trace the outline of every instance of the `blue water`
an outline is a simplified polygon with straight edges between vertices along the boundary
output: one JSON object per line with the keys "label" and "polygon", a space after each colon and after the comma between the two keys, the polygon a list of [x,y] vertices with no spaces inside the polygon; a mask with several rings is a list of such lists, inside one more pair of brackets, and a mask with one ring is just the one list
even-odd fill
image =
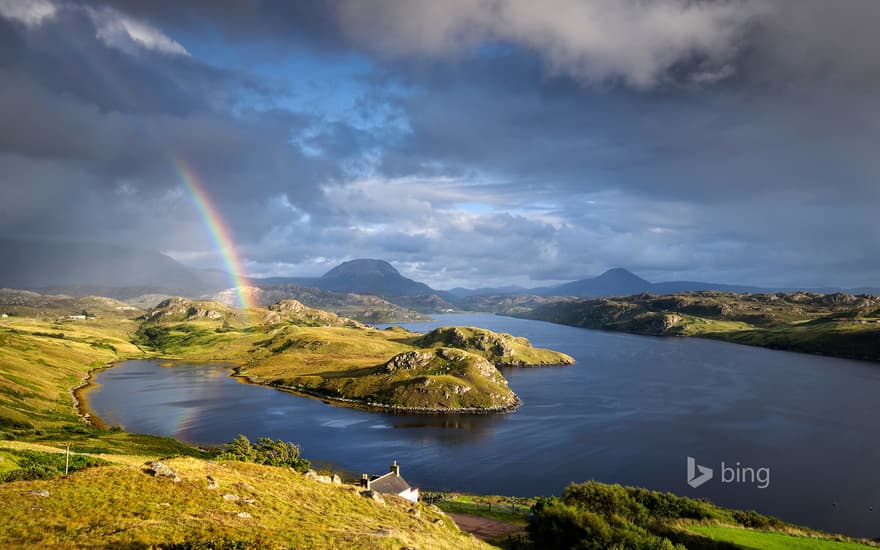
{"label": "blue water", "polygon": [[[722,505],[758,510],[797,523],[858,536],[880,536],[880,440],[875,436],[880,420],[880,364],[783,352],[696,339],[658,338],[588,330],[494,315],[438,315],[436,322],[403,324],[411,330],[426,331],[441,325],[472,325],[528,337],[535,345],[563,351],[577,358],[576,366],[504,370],[512,389],[524,400],[515,413],[495,416],[406,416],[347,409],[276,390],[240,383],[222,366],[179,366],[165,369],[152,361],[130,361],[96,376],[100,386],[90,393],[90,406],[100,418],[134,432],[166,435],[197,443],[223,443],[242,433],[251,438],[266,436],[297,442],[305,456],[356,472],[384,472],[393,458],[398,460],[408,481],[423,488],[520,495],[558,494],[568,482],[591,479],[642,486],[694,497],[707,497]],[[720,462],[730,467],[770,468],[770,486],[761,490],[756,483],[722,483]],[[686,484],[686,456],[715,469],[715,478],[696,490]]]}

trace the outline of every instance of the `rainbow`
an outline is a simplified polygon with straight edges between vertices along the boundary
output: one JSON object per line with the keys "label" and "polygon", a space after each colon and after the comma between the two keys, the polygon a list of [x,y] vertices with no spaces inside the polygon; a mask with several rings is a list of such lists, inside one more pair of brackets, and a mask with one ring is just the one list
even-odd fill
{"label": "rainbow", "polygon": [[[238,307],[244,308],[245,317],[251,325],[250,309],[256,306],[246,288],[245,272],[230,231],[209,196],[205,186],[193,168],[182,158],[172,153],[167,152],[184,187],[190,196],[224,262],[225,270],[229,275],[230,286],[235,289]],[[122,98],[129,97],[131,93],[125,83],[114,76],[113,72],[96,63],[92,55],[88,54],[76,40],[64,40],[70,51],[79,57],[85,68],[109,90]],[[155,141],[156,137],[148,125],[141,123],[144,134]]]}
{"label": "rainbow", "polygon": [[215,245],[223,260],[225,270],[229,275],[230,286],[235,289],[238,302],[237,306],[243,308],[247,311],[255,306],[247,289],[248,285],[244,274],[245,272],[230,231],[207,192],[204,184],[191,166],[181,157],[172,155],[173,164],[196,209],[201,217]]}

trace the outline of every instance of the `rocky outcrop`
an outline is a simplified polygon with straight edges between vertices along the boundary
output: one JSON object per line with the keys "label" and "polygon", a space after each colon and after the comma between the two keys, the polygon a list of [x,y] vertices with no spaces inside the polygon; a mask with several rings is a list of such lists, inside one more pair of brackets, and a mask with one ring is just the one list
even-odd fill
{"label": "rocky outcrop", "polygon": [[177,322],[203,319],[216,320],[226,319],[230,312],[228,308],[219,303],[194,301],[179,297],[172,297],[161,302],[144,316],[145,322],[160,322],[164,321]]}
{"label": "rocky outcrop", "polygon": [[[516,354],[512,336],[505,334],[501,334],[482,329],[470,328],[464,329],[457,327],[441,327],[430,332],[416,341],[416,346],[429,347],[438,343],[448,346],[461,349],[472,349],[484,352],[492,357],[503,358],[511,357]],[[521,338],[524,344],[528,344],[527,340]]]}
{"label": "rocky outcrop", "polygon": [[309,469],[304,475],[305,477],[321,483],[330,484],[340,485],[342,482],[341,477],[335,474],[331,475],[324,475],[320,474],[313,469]]}
{"label": "rocky outcrop", "polygon": [[285,299],[269,306],[269,310],[282,313],[299,313],[307,309],[305,305],[298,301],[293,299]]}
{"label": "rocky outcrop", "polygon": [[411,351],[399,354],[391,358],[384,366],[384,372],[393,373],[402,370],[406,371],[420,369],[427,367],[436,355],[434,352],[427,352]]}

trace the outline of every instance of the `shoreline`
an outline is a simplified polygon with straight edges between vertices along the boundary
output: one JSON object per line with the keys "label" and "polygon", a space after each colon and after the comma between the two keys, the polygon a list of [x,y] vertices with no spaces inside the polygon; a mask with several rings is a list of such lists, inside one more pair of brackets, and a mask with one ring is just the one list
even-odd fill
{"label": "shoreline", "polygon": [[[249,376],[240,372],[242,365],[227,361],[202,363],[206,365],[217,365],[229,369],[231,377],[250,385],[273,389],[306,398],[319,400],[331,405],[371,412],[407,415],[405,414],[433,416],[509,414],[522,407],[522,400],[515,393],[513,402],[509,405],[487,408],[479,408],[473,407],[454,409],[392,405],[347,398],[329,396],[302,388],[262,383],[254,380]],[[95,374],[113,368],[129,360],[143,359],[179,363],[197,364],[199,361],[157,357],[147,358],[127,358],[115,360],[109,363],[89,369],[78,385],[70,389],[74,411],[86,424],[100,429],[107,429],[108,425],[89,408],[87,393],[96,387]],[[566,364],[517,366],[511,368],[537,368],[553,366],[570,366]]]}
{"label": "shoreline", "polygon": [[94,375],[102,371],[118,366],[118,364],[129,360],[129,358],[115,360],[103,365],[90,368],[85,374],[78,385],[70,389],[70,394],[73,401],[73,407],[76,414],[86,424],[101,429],[107,429],[107,424],[99,417],[93,414],[88,405],[87,392],[97,386]]}

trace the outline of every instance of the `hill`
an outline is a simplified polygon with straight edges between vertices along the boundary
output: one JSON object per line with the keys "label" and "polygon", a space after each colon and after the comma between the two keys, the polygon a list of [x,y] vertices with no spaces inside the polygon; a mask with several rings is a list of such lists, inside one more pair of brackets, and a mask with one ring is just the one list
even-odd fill
{"label": "hill", "polygon": [[177,479],[152,474],[145,467],[122,464],[90,468],[74,473],[65,479],[0,483],[0,497],[7,503],[0,515],[0,544],[6,547],[202,548],[396,548],[481,549],[489,546],[458,530],[449,518],[432,506],[411,503],[399,497],[387,496],[381,502],[361,496],[354,485],[324,483],[285,468],[230,461],[206,461],[193,458],[177,458],[161,462]]}
{"label": "hill", "polygon": [[646,291],[651,283],[622,268],[615,268],[607,271],[597,277],[575,281],[561,285],[552,288],[552,292],[557,295],[586,296],[599,296],[635,294]]}
{"label": "hill", "polygon": [[120,246],[91,243],[70,243],[12,240],[0,240],[0,255],[4,260],[0,265],[0,287],[40,290],[49,288],[71,294],[92,294],[99,288],[116,289],[141,287],[139,294],[147,294],[143,289],[167,289],[186,294],[204,292],[208,287],[198,274],[171,258],[156,251]]}
{"label": "hill", "polygon": [[[252,287],[246,289],[255,304],[265,307],[284,300],[292,299],[300,302],[307,306],[328,311],[366,323],[385,323],[423,321],[430,318],[415,311],[401,307],[377,296],[349,293],[326,291],[318,288],[286,284],[285,285]],[[212,300],[231,306],[237,302],[237,290],[228,289],[213,295]]]}
{"label": "hill", "polygon": [[316,281],[315,286],[322,289],[340,292],[352,292],[385,296],[414,296],[435,294],[434,290],[427,285],[402,276],[396,268],[386,261],[373,259],[357,259],[342,263],[326,273]]}
{"label": "hill", "polygon": [[143,315],[133,338],[142,349],[150,350],[166,358],[229,361],[237,363],[236,372],[248,381],[332,400],[341,405],[435,413],[474,412],[503,412],[516,407],[519,401],[496,366],[532,366],[573,363],[572,359],[564,354],[533,348],[526,339],[469,328],[454,329],[470,337],[439,344],[440,340],[421,340],[419,335],[399,328],[381,331],[329,312],[308,308],[295,300],[285,300],[269,307],[242,311],[219,303],[175,298],[164,301]]}
{"label": "hill", "polygon": [[622,331],[663,336],[698,336],[772,348],[860,359],[880,360],[880,298],[874,295],[822,294],[803,292],[767,294],[742,294],[708,291],[658,296],[646,293],[632,296],[566,301],[540,305],[516,316],[588,328]]}

